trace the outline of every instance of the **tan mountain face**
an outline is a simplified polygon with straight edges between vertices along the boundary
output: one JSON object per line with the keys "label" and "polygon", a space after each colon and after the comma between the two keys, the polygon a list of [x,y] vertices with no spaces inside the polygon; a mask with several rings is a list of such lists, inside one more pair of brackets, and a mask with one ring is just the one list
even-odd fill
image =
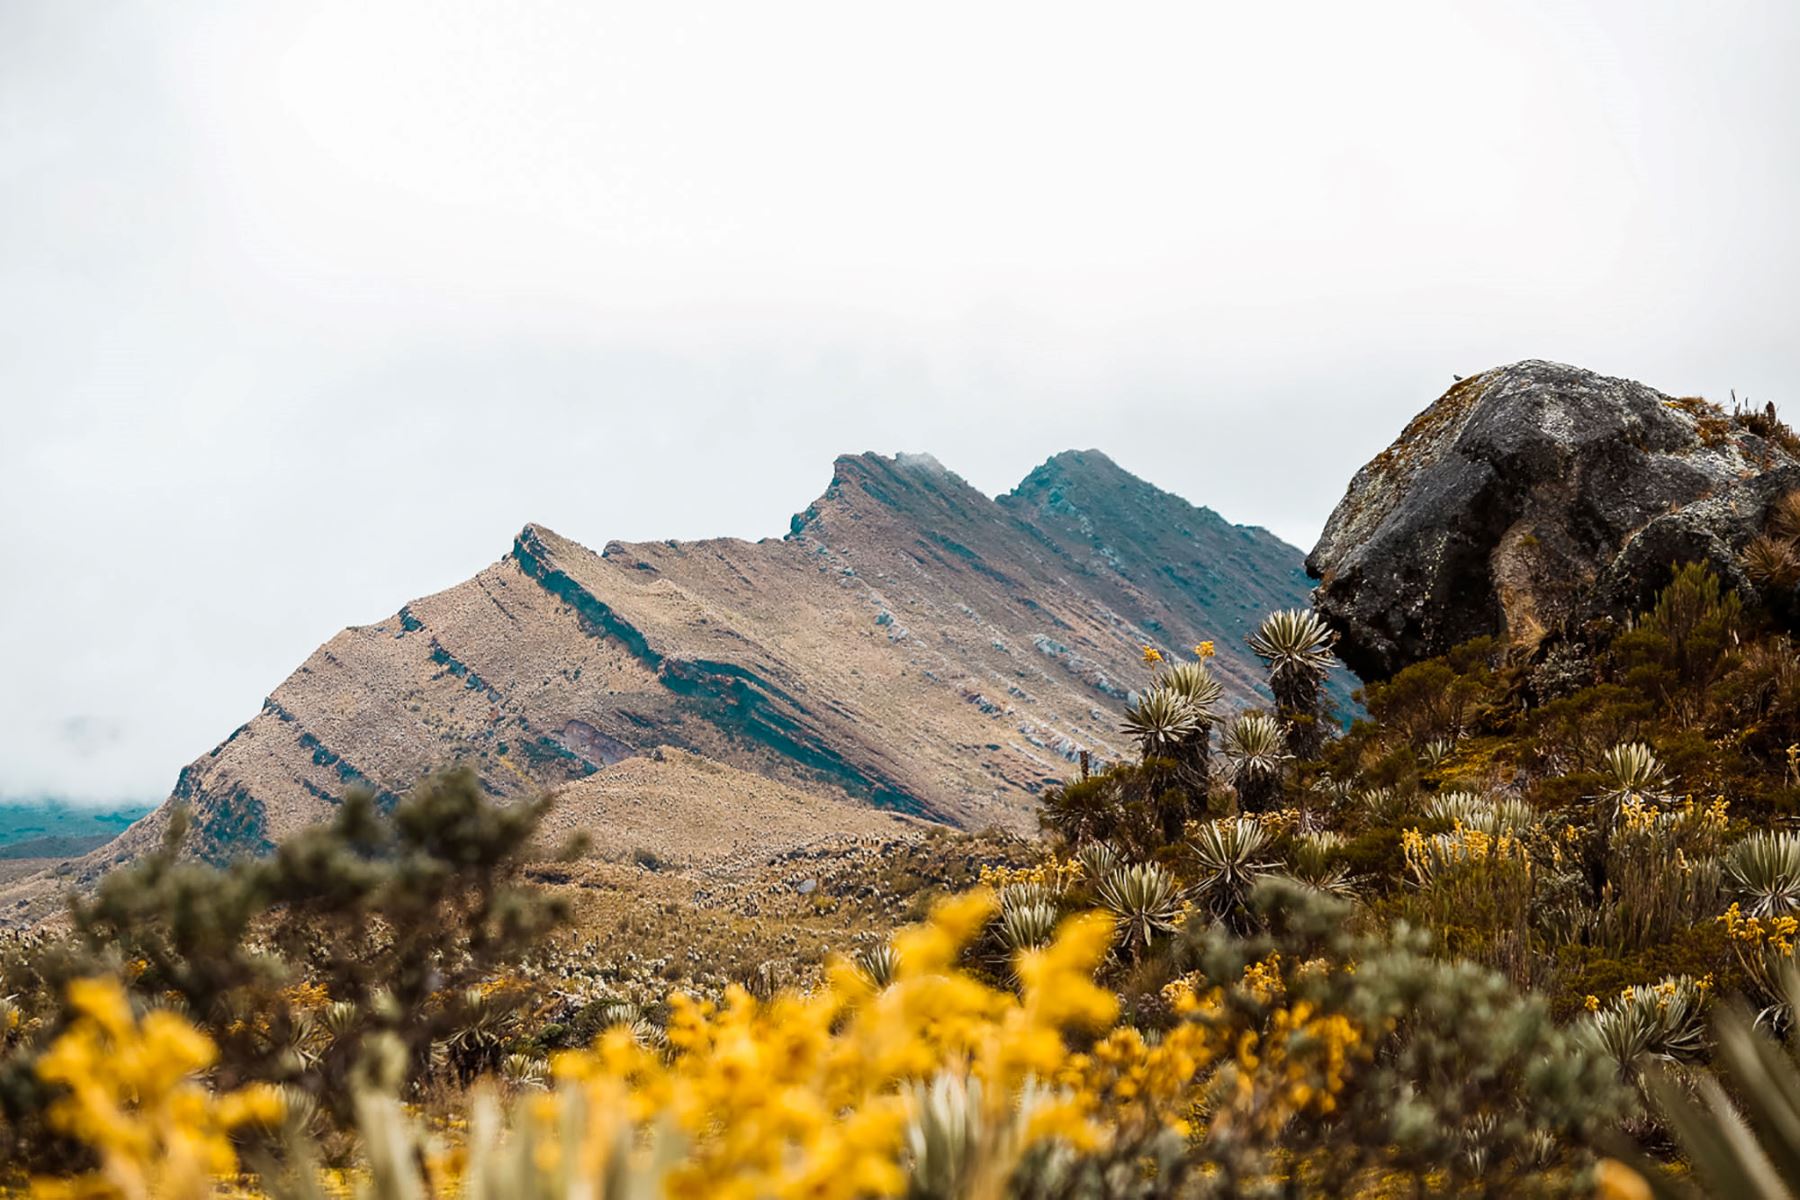
{"label": "tan mountain face", "polygon": [[[461,761],[499,798],[568,785],[599,824],[630,773],[617,765],[667,746],[819,799],[817,819],[850,832],[874,832],[841,815],[875,807],[969,827],[1035,828],[1035,793],[1070,774],[1082,748],[1107,761],[1128,752],[1118,728],[1125,695],[1144,681],[1143,644],[1185,653],[1203,638],[1217,642],[1216,669],[1239,702],[1252,702],[1261,673],[1244,640],[1264,612],[1306,602],[1300,552],[1262,530],[1236,526],[1134,478],[1094,451],[1053,457],[1008,495],[992,500],[925,456],[840,458],[828,489],[781,539],[612,544],[597,554],[540,526],[527,525],[504,557],[465,583],[406,605],[388,620],[340,632],[276,689],[258,715],[182,772],[171,801],[192,806],[201,852],[216,858],[264,848],[325,815],[356,785],[396,798],[428,771]],[[744,802],[734,774],[714,780],[688,768],[661,772],[663,792],[691,785],[718,814],[709,824],[670,800],[668,823],[729,831],[732,823],[796,824],[786,807]],[[145,846],[166,819],[166,807],[78,866],[78,879]],[[671,832],[642,836],[681,860]],[[767,829],[744,838],[745,847],[766,851]]]}

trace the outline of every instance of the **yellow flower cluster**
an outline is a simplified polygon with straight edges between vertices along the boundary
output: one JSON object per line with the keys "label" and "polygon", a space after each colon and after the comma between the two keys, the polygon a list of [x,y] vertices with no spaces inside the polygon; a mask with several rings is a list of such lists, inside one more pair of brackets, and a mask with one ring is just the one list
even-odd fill
{"label": "yellow flower cluster", "polygon": [[[1329,1114],[1336,1109],[1337,1097],[1343,1088],[1350,1056],[1361,1048],[1361,1030],[1343,1013],[1320,1014],[1309,1002],[1301,1001],[1288,1008],[1279,1008],[1272,1014],[1269,1033],[1257,1043],[1240,1044],[1240,1068],[1245,1057],[1260,1048],[1261,1056],[1251,1065],[1263,1067],[1262,1076],[1273,1084],[1277,1103],[1259,1106],[1273,1130],[1295,1113]],[[1238,1086],[1242,1089],[1250,1082],[1244,1079]]]}
{"label": "yellow flower cluster", "polygon": [[1785,1003],[1781,979],[1796,960],[1796,949],[1800,942],[1800,919],[1790,915],[1767,917],[1746,916],[1735,901],[1717,920],[1723,924],[1733,946],[1734,956],[1757,992],[1768,1002]]}
{"label": "yellow flower cluster", "polygon": [[1148,666],[1155,666],[1163,661],[1163,656],[1159,650],[1152,646],[1146,644],[1142,650],[1143,661]]}
{"label": "yellow flower cluster", "polygon": [[1523,842],[1510,833],[1491,834],[1467,827],[1458,821],[1449,832],[1426,836],[1417,828],[1403,831],[1402,846],[1407,866],[1419,883],[1427,884],[1449,870],[1473,864],[1515,864],[1529,872],[1533,863]]}
{"label": "yellow flower cluster", "polygon": [[1621,801],[1619,811],[1619,824],[1622,829],[1629,832],[1649,832],[1661,824],[1662,810],[1645,804],[1640,796],[1632,794],[1627,796]]}
{"label": "yellow flower cluster", "polygon": [[1194,648],[1194,653],[1196,658],[1203,661],[1214,657],[1216,653],[1214,642],[1210,640],[1206,640],[1197,644]]}
{"label": "yellow flower cluster", "polygon": [[1715,832],[1723,833],[1729,824],[1729,802],[1722,796],[1718,796],[1706,806],[1701,815],[1701,821],[1706,827]]}
{"label": "yellow flower cluster", "polygon": [[1790,915],[1761,918],[1743,915],[1740,904],[1734,902],[1718,920],[1724,924],[1728,935],[1733,941],[1771,950],[1780,955],[1793,955],[1796,935],[1800,933],[1800,919]]}
{"label": "yellow flower cluster", "polygon": [[[1286,982],[1282,969],[1282,955],[1272,951],[1267,957],[1246,967],[1237,987],[1261,1005],[1273,1005],[1286,997]],[[1204,977],[1197,971],[1192,971],[1164,985],[1159,994],[1178,1014],[1187,1015],[1217,1009],[1220,993],[1215,989],[1203,993]],[[1324,959],[1314,959],[1299,964],[1295,973],[1301,975],[1326,969]]]}
{"label": "yellow flower cluster", "polygon": [[[1120,1024],[1117,998],[1095,981],[1114,934],[1112,918],[1095,912],[1066,920],[1049,946],[1015,958],[1016,991],[994,988],[958,968],[962,954],[995,916],[995,895],[983,889],[941,902],[925,924],[896,934],[894,980],[880,989],[845,961],[833,962],[817,990],[759,999],[734,986],[717,1002],[674,996],[664,1047],[646,1045],[618,1026],[588,1049],[555,1056],[552,1089],[522,1096],[503,1122],[491,1097],[477,1099],[473,1120],[452,1125],[464,1143],[437,1160],[444,1195],[454,1194],[458,1179],[506,1161],[519,1194],[591,1194],[594,1180],[630,1178],[636,1194],[682,1200],[856,1200],[905,1194],[914,1157],[933,1144],[957,1146],[957,1194],[981,1200],[1003,1196],[1024,1154],[1050,1141],[1082,1154],[1123,1146],[1166,1130],[1197,1139],[1236,1129],[1271,1135],[1297,1116],[1335,1112],[1353,1060],[1369,1056],[1366,1032],[1345,1014],[1320,1008],[1295,981],[1346,968],[1315,959],[1290,970],[1276,953],[1248,966],[1238,982],[1219,987],[1191,974],[1164,989],[1179,1019],[1157,1038]],[[195,1079],[214,1059],[212,1045],[177,1015],[156,1012],[136,1022],[117,983],[90,980],[71,991],[78,1018],[40,1062],[43,1079],[68,1090],[50,1113],[57,1128],[94,1146],[103,1168],[59,1193],[87,1197],[203,1198],[237,1163],[227,1134],[242,1123],[280,1119],[279,1097],[263,1089],[213,1096]],[[407,1136],[398,1123],[369,1133],[369,1145],[403,1145]],[[362,1107],[404,1123],[398,1102],[375,1095]]]}
{"label": "yellow flower cluster", "polygon": [[[1659,1010],[1666,1010],[1680,993],[1682,977],[1670,976],[1657,983],[1649,985],[1627,985],[1620,989],[1619,996],[1621,1000],[1629,1000],[1640,995],[1655,999]],[[1710,973],[1693,983],[1702,996],[1710,994],[1715,985],[1714,976]],[[1588,1013],[1597,1013],[1603,1004],[1600,998],[1592,993],[1584,996],[1584,1007]]]}
{"label": "yellow flower cluster", "polygon": [[[908,1088],[949,1075],[968,1081],[986,1110],[976,1128],[1011,1139],[980,1156],[996,1190],[1021,1152],[1048,1137],[1088,1146],[1099,1136],[1088,1099],[1059,1092],[1039,1101],[1020,1123],[1015,1101],[1027,1088],[1063,1078],[1071,1071],[1070,1034],[1103,1032],[1117,1017],[1116,999],[1092,980],[1112,938],[1112,921],[1095,913],[1067,921],[1049,947],[1018,958],[1019,994],[994,990],[954,968],[957,957],[995,911],[992,894],[983,890],[940,904],[927,924],[895,935],[895,982],[879,991],[844,963],[830,968],[824,987],[810,995],[784,993],[765,1003],[733,988],[720,1006],[677,997],[667,1032],[672,1056],[665,1060],[615,1029],[592,1051],[565,1053],[552,1063],[562,1086],[542,1099],[544,1133],[567,1130],[559,1107],[579,1095],[584,1112],[627,1111],[635,1124],[667,1123],[689,1147],[665,1178],[665,1194],[677,1200],[807,1197],[819,1200],[897,1194],[906,1185],[900,1164],[902,1136],[920,1101]],[[563,1150],[601,1161],[619,1144],[612,1128]]]}
{"label": "yellow flower cluster", "polygon": [[983,865],[978,872],[981,887],[997,891],[1013,885],[1024,884],[1042,886],[1054,894],[1060,894],[1083,875],[1083,868],[1077,860],[1048,857],[1038,863],[1022,867]]}
{"label": "yellow flower cluster", "polygon": [[[1650,992],[1656,996],[1659,1008],[1666,1009],[1680,991],[1682,981],[1680,977],[1670,976],[1650,986]],[[1694,982],[1698,991],[1703,995],[1710,993],[1714,986],[1714,978],[1711,972]],[[1629,986],[1621,990],[1621,996],[1631,995],[1635,989]]]}
{"label": "yellow flower cluster", "polygon": [[1253,821],[1269,834],[1278,837],[1298,830],[1302,814],[1298,808],[1289,807],[1260,812],[1213,818],[1194,818],[1186,820],[1183,825],[1183,837],[1192,841],[1209,827],[1219,830],[1229,838],[1236,838],[1235,827],[1238,821],[1248,818]]}
{"label": "yellow flower cluster", "polygon": [[268,1087],[252,1087],[221,1095],[211,1093],[195,1077],[213,1063],[216,1052],[211,1042],[174,1012],[155,1011],[136,1021],[120,984],[110,979],[86,979],[70,984],[69,1001],[77,1016],[37,1062],[37,1073],[44,1082],[66,1089],[47,1110],[52,1127],[93,1147],[100,1160],[98,1172],[70,1181],[37,1181],[33,1194],[128,1198],[205,1193],[211,1178],[234,1171],[238,1163],[228,1133],[246,1124],[276,1125],[283,1117],[280,1094]]}
{"label": "yellow flower cluster", "polygon": [[1193,1011],[1198,1005],[1199,989],[1204,981],[1198,971],[1191,971],[1163,985],[1159,991],[1160,998],[1179,1014]]}
{"label": "yellow flower cluster", "polygon": [[1729,823],[1729,802],[1720,795],[1704,806],[1689,798],[1676,808],[1669,808],[1646,802],[1638,794],[1630,794],[1620,802],[1619,816],[1621,827],[1627,832],[1650,833],[1672,825],[1682,826],[1695,832],[1715,835],[1724,833]]}
{"label": "yellow flower cluster", "polygon": [[331,997],[328,989],[320,982],[307,980],[293,983],[282,990],[281,997],[288,1007],[294,1011],[309,1012],[322,1010],[331,1003]]}
{"label": "yellow flower cluster", "polygon": [[1074,1056],[1056,1081],[1071,1095],[1077,1097],[1084,1116],[1105,1122],[1115,1132],[1135,1133],[1163,1126],[1191,1136],[1202,1102],[1196,1083],[1217,1059],[1219,1046],[1212,1031],[1200,1023],[1188,1022],[1177,1026],[1151,1045],[1136,1028],[1120,1027],[1096,1044],[1090,1054]]}
{"label": "yellow flower cluster", "polygon": [[1254,814],[1258,824],[1272,834],[1279,835],[1297,830],[1300,824],[1301,814],[1298,808],[1289,807]]}
{"label": "yellow flower cluster", "polygon": [[1285,984],[1281,971],[1281,957],[1278,952],[1274,952],[1262,961],[1250,964],[1245,970],[1241,984],[1244,990],[1264,1004],[1273,1004],[1285,996]]}
{"label": "yellow flower cluster", "polygon": [[[1119,1029],[1096,1046],[1084,1077],[1064,1076],[1079,1096],[1104,1102],[1107,1119],[1120,1128],[1136,1128],[1153,1121],[1191,1133],[1199,1128],[1200,1113],[1222,1123],[1248,1125],[1269,1135],[1298,1114],[1324,1115],[1335,1111],[1354,1056],[1365,1060],[1370,1053],[1361,1028],[1345,1014],[1321,1012],[1311,1001],[1288,1002],[1288,991],[1279,953],[1247,966],[1236,990],[1266,1008],[1266,1018],[1246,1024],[1242,1011],[1229,1008],[1219,987],[1200,993],[1204,980],[1192,973],[1165,985],[1162,994],[1185,1019],[1152,1047],[1131,1029]],[[1329,969],[1322,960],[1309,960],[1294,969],[1297,978]]]}

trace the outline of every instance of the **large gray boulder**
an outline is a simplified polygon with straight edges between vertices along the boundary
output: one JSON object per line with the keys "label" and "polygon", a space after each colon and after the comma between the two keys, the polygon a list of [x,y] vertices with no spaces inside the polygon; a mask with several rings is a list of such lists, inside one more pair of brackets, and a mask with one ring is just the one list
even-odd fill
{"label": "large gray boulder", "polygon": [[1533,650],[1549,636],[1641,609],[1667,579],[1673,562],[1706,561],[1731,585],[1747,589],[1737,554],[1761,527],[1770,501],[1800,484],[1793,437],[1763,413],[1732,415],[1704,401],[1672,398],[1643,385],[1534,359],[1461,380],[1409,424],[1394,443],[1357,473],[1306,563],[1318,583],[1313,602],[1340,634],[1338,653],[1363,679],[1379,679],[1476,636],[1493,634]]}

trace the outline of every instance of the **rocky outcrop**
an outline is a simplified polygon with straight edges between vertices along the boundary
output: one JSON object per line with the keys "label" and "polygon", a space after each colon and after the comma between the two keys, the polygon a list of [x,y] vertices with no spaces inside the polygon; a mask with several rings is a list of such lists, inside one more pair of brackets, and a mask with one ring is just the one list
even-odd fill
{"label": "rocky outcrop", "polygon": [[1356,474],[1306,564],[1318,582],[1313,603],[1340,633],[1339,654],[1364,679],[1379,679],[1476,636],[1497,635],[1528,649],[1592,620],[1623,617],[1643,607],[1679,561],[1705,561],[1735,586],[1746,587],[1737,558],[1774,498],[1800,484],[1792,435],[1761,414],[1734,416],[1702,400],[1672,398],[1638,383],[1544,361],[1525,361],[1462,380],[1411,422],[1395,442]]}

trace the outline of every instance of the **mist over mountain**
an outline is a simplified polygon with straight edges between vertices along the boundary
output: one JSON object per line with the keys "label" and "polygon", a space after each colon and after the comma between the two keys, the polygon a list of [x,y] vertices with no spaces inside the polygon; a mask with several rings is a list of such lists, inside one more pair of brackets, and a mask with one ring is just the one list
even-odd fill
{"label": "mist over mountain", "polygon": [[0,797],[0,859],[62,858],[77,855],[106,844],[152,809],[153,805],[78,803],[47,797]]}

